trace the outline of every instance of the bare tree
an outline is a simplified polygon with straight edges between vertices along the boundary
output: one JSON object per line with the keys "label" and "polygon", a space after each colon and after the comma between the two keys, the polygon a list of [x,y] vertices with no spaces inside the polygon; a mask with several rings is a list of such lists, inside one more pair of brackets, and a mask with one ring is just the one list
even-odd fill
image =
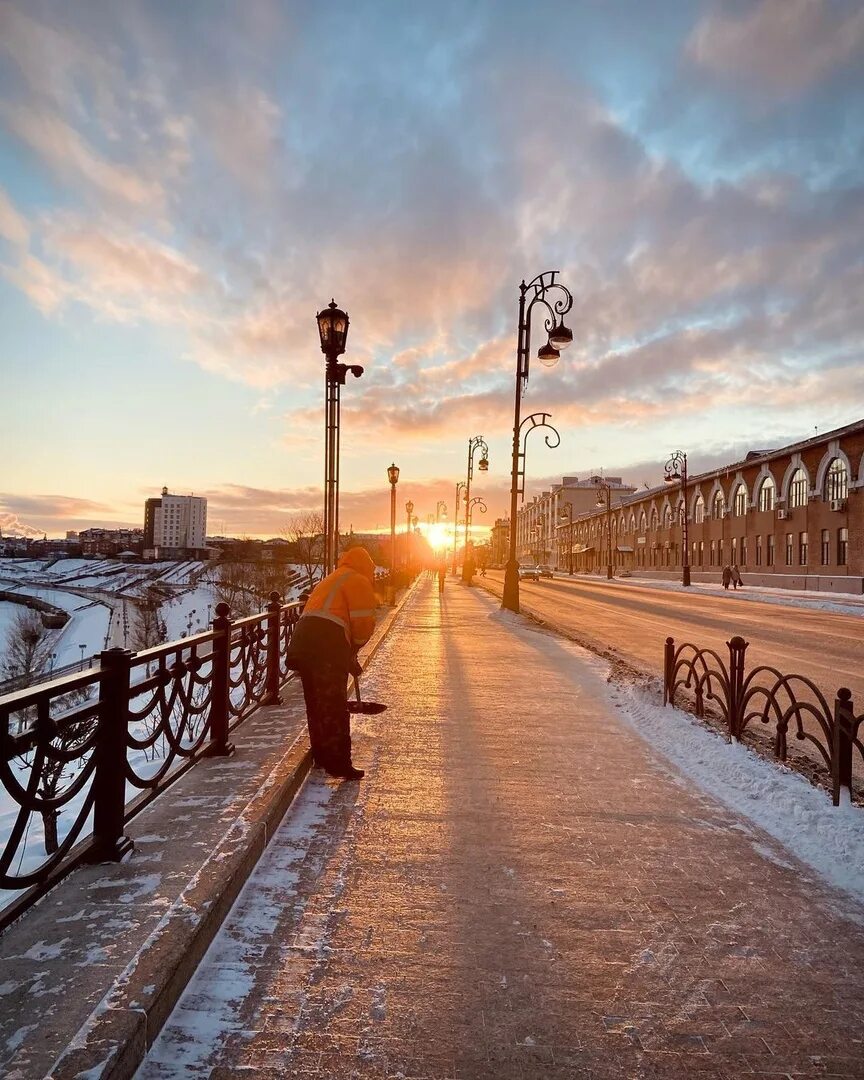
{"label": "bare tree", "polygon": [[135,652],[151,648],[167,640],[167,627],[161,616],[161,598],[149,594],[146,599],[137,601],[133,604],[130,622],[130,643]]}
{"label": "bare tree", "polygon": [[0,664],[0,668],[5,678],[19,678],[23,687],[30,686],[47,667],[51,650],[49,632],[45,627],[38,612],[28,608],[23,608],[17,612],[7,633],[4,652]]}
{"label": "bare tree", "polygon": [[321,575],[324,558],[324,528],[323,515],[311,511],[294,515],[289,521],[283,535],[292,545],[294,562],[305,572],[310,589]]}

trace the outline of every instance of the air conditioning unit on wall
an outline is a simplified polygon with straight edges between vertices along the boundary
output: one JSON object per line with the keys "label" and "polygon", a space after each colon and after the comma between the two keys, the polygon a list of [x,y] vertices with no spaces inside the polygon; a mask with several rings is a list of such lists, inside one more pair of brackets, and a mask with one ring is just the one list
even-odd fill
{"label": "air conditioning unit on wall", "polygon": [[784,509],[777,509],[777,520],[786,520],[787,516],[787,511]]}
{"label": "air conditioning unit on wall", "polygon": [[845,499],[840,499],[836,500],[830,500],[830,511],[845,511],[847,505]]}

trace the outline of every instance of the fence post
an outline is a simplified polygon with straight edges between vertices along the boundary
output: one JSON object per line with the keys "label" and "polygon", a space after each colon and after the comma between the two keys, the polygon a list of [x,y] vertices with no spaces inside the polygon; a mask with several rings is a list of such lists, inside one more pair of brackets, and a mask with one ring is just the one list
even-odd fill
{"label": "fence post", "polygon": [[207,756],[231,756],[236,748],[228,741],[231,638],[233,623],[230,617],[230,606],[221,601],[216,607],[216,616],[211,627],[216,634],[213,641],[212,664],[212,693],[210,713],[210,744],[207,751]]}
{"label": "fence post", "polygon": [[279,693],[280,682],[279,661],[279,641],[281,617],[281,599],[278,592],[274,591],[270,593],[270,601],[267,607],[268,614],[267,621],[267,660],[265,693],[260,703],[262,706],[281,704],[282,699]]}
{"label": "fence post", "polygon": [[130,690],[132,652],[118,647],[100,653],[102,676],[100,684],[95,768],[93,782],[94,809],[93,824],[93,843],[87,858],[90,862],[118,862],[133,849],[133,841],[125,834],[126,744]]}
{"label": "fence post", "polygon": [[674,640],[671,636],[666,638],[664,649],[664,678],[663,701],[664,706],[671,703],[674,660]]}
{"label": "fence post", "polygon": [[852,742],[855,724],[853,703],[851,691],[844,687],[838,690],[834,707],[834,721],[832,755],[832,793],[834,806],[851,804],[852,762]]}
{"label": "fence post", "polygon": [[727,644],[729,651],[730,662],[729,667],[729,691],[727,724],[731,740],[736,742],[740,739],[742,718],[740,714],[743,705],[742,701],[743,691],[745,654],[749,644],[740,636],[734,636]]}

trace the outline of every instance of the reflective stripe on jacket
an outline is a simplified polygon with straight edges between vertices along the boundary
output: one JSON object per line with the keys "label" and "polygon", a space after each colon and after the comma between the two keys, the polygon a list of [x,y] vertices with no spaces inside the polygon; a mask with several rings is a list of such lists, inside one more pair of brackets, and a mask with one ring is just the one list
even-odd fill
{"label": "reflective stripe on jacket", "polygon": [[375,625],[375,599],[372,584],[374,577],[374,563],[364,548],[351,548],[340,558],[338,568],[322,580],[313,590],[304,608],[302,618],[313,617],[329,620],[341,626],[351,647],[355,649],[366,643],[372,635]]}

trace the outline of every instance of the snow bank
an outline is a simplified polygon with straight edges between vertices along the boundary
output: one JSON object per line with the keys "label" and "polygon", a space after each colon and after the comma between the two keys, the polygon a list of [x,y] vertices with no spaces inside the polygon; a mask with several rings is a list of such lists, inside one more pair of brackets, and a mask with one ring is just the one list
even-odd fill
{"label": "snow bank", "polygon": [[643,738],[704,791],[760,827],[829,882],[864,902],[864,812],[856,806],[833,808],[829,795],[789,768],[764,759],[741,744],[731,744],[684,711],[658,705],[644,688],[612,684],[607,692],[618,713]]}

